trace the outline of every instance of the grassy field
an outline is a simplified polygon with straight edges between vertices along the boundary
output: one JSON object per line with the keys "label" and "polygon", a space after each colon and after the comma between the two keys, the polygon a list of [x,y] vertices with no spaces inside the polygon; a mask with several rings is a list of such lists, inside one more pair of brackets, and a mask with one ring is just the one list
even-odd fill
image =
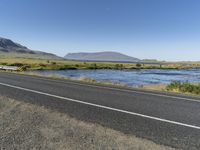
{"label": "grassy field", "polygon": [[76,61],[62,60],[42,59],[24,58],[0,57],[0,65],[6,65],[17,66],[21,67],[25,70],[55,70],[74,69],[172,69],[191,68],[200,68],[200,62],[180,62],[172,63],[154,64],[134,63],[127,63],[107,62],[90,62]]}

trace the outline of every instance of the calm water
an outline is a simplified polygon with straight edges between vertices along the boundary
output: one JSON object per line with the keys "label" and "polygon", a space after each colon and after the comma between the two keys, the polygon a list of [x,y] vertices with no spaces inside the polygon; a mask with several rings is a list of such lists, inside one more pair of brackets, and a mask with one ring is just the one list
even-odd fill
{"label": "calm water", "polygon": [[51,74],[57,75],[63,77],[79,78],[82,77],[92,78],[97,80],[100,81],[111,81],[113,82],[126,84],[132,86],[138,86],[150,84],[164,84],[169,83],[175,80],[178,81],[199,82],[200,82],[200,69],[179,70],[171,70],[151,69],[146,69],[142,70],[69,70],[49,71],[37,71],[35,72],[41,75],[47,76]]}

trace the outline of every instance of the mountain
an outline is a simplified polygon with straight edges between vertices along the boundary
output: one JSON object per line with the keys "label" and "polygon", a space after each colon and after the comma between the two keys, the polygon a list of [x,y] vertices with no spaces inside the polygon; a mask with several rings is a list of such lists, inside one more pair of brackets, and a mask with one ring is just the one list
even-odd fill
{"label": "mountain", "polygon": [[26,58],[31,58],[48,59],[61,59],[61,58],[53,54],[40,51],[31,50],[24,46],[23,46],[20,44],[13,42],[12,40],[0,37],[0,57],[16,57],[21,58],[19,57]]}
{"label": "mountain", "polygon": [[18,51],[19,50],[20,51],[21,50],[28,51],[28,48],[17,43],[15,43],[9,39],[1,38],[0,36],[0,49],[2,49],[8,52],[13,50]]}
{"label": "mountain", "polygon": [[66,59],[73,60],[92,61],[103,61],[120,62],[136,62],[141,61],[137,58],[132,57],[116,52],[106,51],[108,52],[104,52],[88,53],[68,53],[65,57]]}

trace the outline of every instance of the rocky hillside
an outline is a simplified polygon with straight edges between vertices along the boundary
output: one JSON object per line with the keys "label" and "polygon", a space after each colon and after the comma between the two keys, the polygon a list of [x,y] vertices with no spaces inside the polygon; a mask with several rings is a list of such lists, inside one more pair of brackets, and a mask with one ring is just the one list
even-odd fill
{"label": "rocky hillside", "polygon": [[9,39],[3,38],[0,37],[0,57],[16,57],[20,58],[18,57],[27,58],[37,58],[35,57],[42,59],[61,59],[61,58],[53,54],[40,51],[31,50],[26,47],[21,45],[21,44],[16,43]]}

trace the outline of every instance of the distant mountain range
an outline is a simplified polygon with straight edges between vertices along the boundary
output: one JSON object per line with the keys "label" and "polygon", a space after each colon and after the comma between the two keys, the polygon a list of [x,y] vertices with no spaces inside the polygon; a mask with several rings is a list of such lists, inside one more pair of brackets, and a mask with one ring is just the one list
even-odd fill
{"label": "distant mountain range", "polygon": [[118,62],[147,62],[151,61],[152,62],[156,62],[156,60],[141,60],[137,58],[126,55],[125,55],[121,53],[110,51],[101,52],[91,53],[86,53],[82,52],[78,53],[68,53],[64,58],[62,57],[56,56],[56,55],[51,53],[47,53],[42,51],[31,50],[25,46],[22,45],[12,41],[12,40],[0,37],[0,58],[25,58],[44,59],[66,59],[70,60],[89,61],[99,61]]}
{"label": "distant mountain range", "polygon": [[103,61],[120,62],[136,62],[140,61],[140,59],[132,57],[116,52],[107,51],[105,52],[88,53],[68,53],[65,57],[66,59],[73,60],[92,61]]}
{"label": "distant mountain range", "polygon": [[59,57],[53,54],[40,51],[31,50],[26,47],[21,45],[21,44],[16,43],[9,39],[3,38],[0,37],[0,55],[5,57],[9,56],[10,57],[18,57],[31,58],[48,59],[61,59],[61,57]]}
{"label": "distant mountain range", "polygon": [[17,43],[15,43],[9,39],[1,38],[0,36],[0,49],[5,51],[6,52],[17,51],[22,52],[20,51],[25,52],[30,52],[30,50],[28,50],[28,48]]}

